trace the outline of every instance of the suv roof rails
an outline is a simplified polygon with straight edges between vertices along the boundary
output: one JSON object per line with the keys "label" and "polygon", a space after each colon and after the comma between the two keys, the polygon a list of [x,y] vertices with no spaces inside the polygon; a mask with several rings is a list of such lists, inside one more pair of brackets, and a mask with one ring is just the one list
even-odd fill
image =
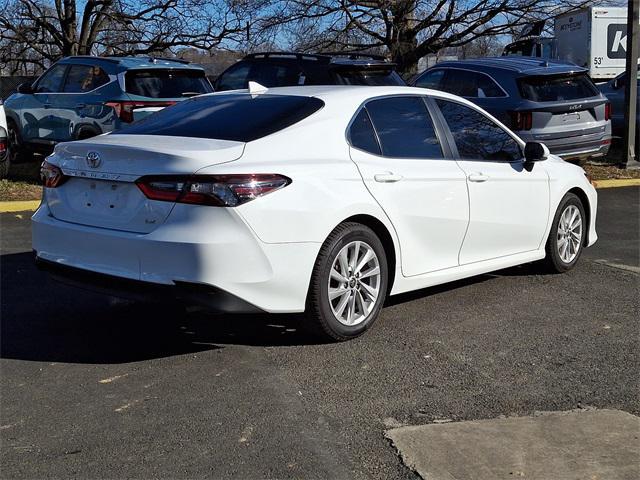
{"label": "suv roof rails", "polygon": [[276,51],[269,51],[267,52],[259,52],[247,54],[244,58],[258,58],[281,57],[291,57],[296,58],[300,60],[306,59],[315,60],[328,60],[330,59],[329,55],[296,52]]}
{"label": "suv roof rails", "polygon": [[114,63],[120,63],[120,60],[113,58],[109,57],[105,57],[90,55],[72,55],[64,58],[63,60],[72,59],[88,59],[99,60]]}
{"label": "suv roof rails", "polygon": [[388,61],[384,56],[376,54],[365,53],[361,52],[339,51],[332,51],[330,52],[321,52],[318,54],[332,57],[343,56],[352,59],[368,58],[370,59],[382,61]]}

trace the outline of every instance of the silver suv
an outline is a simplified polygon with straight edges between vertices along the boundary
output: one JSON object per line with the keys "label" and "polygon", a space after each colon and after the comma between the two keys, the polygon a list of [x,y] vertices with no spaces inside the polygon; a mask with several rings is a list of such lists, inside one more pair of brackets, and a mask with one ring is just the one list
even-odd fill
{"label": "silver suv", "polygon": [[607,155],[611,142],[610,103],[587,75],[587,70],[572,64],[528,57],[497,57],[439,63],[419,76],[412,82],[414,86],[441,90],[466,98],[482,107],[512,129],[525,141],[542,142],[554,153],[568,160],[578,161],[593,157],[601,157]]}

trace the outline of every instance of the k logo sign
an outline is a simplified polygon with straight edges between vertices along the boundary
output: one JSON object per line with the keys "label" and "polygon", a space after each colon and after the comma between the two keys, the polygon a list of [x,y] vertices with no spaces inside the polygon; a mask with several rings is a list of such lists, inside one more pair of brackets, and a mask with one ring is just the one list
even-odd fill
{"label": "k logo sign", "polygon": [[627,32],[627,24],[612,24],[608,26],[607,37],[607,56],[612,59],[625,58],[626,56]]}

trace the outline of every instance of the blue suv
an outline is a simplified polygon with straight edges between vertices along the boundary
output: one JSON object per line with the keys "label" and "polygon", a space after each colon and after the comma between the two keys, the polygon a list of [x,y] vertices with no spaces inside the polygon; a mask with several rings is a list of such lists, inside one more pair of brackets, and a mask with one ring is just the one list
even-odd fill
{"label": "blue suv", "polygon": [[150,57],[107,57],[75,56],[62,59],[52,66],[32,84],[21,84],[16,92],[5,101],[9,147],[7,163],[28,161],[34,152],[48,154],[58,142],[83,139],[111,131],[148,115],[152,112],[192,96],[212,92],[212,87],[202,67],[185,61]]}

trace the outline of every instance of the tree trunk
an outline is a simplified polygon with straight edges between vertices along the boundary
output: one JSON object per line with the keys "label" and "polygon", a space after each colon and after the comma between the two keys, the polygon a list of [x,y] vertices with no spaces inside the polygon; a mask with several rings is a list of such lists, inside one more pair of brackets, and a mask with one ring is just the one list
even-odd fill
{"label": "tree trunk", "polygon": [[64,7],[63,16],[60,20],[63,44],[62,45],[62,52],[63,56],[78,55],[77,27],[76,14],[76,0],[64,0]]}

